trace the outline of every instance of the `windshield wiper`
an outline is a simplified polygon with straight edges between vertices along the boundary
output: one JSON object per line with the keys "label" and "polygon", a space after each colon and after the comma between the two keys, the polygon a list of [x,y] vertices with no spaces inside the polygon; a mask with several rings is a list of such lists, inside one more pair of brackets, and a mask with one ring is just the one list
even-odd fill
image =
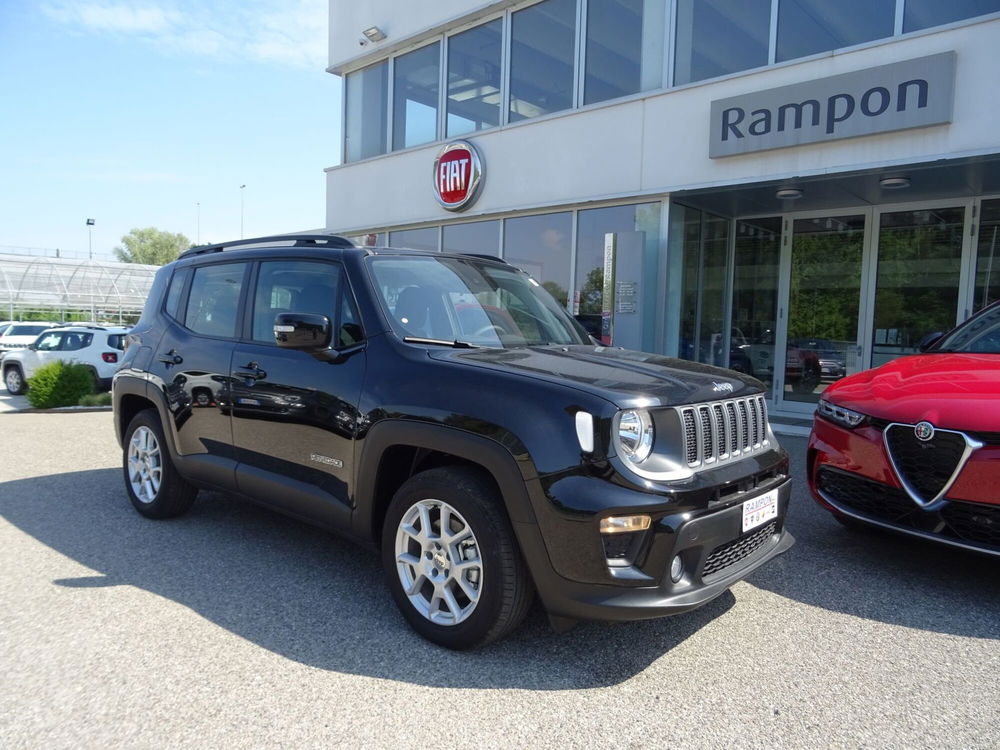
{"label": "windshield wiper", "polygon": [[461,348],[465,349],[480,348],[476,345],[469,342],[458,340],[446,340],[430,338],[414,337],[404,337],[403,341],[407,343],[427,344],[434,345],[446,346],[454,348]]}

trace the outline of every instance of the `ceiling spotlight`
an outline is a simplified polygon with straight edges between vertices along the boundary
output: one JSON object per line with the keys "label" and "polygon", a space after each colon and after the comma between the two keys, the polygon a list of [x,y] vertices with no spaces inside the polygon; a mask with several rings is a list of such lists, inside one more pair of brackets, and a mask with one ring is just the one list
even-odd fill
{"label": "ceiling spotlight", "polygon": [[796,188],[781,188],[776,191],[775,197],[780,200],[796,200],[802,198],[803,194],[803,190]]}
{"label": "ceiling spotlight", "polygon": [[371,42],[378,42],[383,40],[387,37],[384,32],[376,26],[366,29],[362,32],[365,38],[366,38]]}
{"label": "ceiling spotlight", "polygon": [[887,190],[903,189],[911,187],[911,180],[907,177],[882,177],[879,182],[881,188]]}

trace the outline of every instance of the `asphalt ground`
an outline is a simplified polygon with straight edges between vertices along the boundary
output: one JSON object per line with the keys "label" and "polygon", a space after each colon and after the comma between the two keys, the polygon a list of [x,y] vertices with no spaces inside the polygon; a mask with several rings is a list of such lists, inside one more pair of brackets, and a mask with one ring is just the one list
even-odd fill
{"label": "asphalt ground", "polygon": [[426,643],[408,629],[390,601],[376,556],[311,527],[218,494],[203,494],[188,516],[167,522],[146,521],[131,509],[123,489],[110,413],[0,414],[0,747],[15,748],[450,747],[998,747],[1000,734],[1000,562],[904,539],[844,530],[809,500],[802,477],[803,438],[783,438],[794,458],[796,483],[789,525],[799,542],[790,551],[700,610],[673,618],[630,624],[586,623],[563,635],[553,634],[537,605],[513,637],[475,653],[452,653]]}

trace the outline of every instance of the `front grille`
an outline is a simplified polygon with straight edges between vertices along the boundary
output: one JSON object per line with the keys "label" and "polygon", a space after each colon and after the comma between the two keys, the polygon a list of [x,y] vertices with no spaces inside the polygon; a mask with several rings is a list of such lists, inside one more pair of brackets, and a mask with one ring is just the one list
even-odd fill
{"label": "front grille", "polygon": [[949,500],[939,511],[929,512],[919,508],[902,490],[848,473],[823,468],[818,474],[817,483],[821,492],[835,504],[865,517],[884,522],[904,530],[915,530],[949,539],[967,542],[1000,550],[1000,506]]}
{"label": "front grille", "polygon": [[747,558],[769,541],[776,533],[777,525],[774,520],[759,529],[748,535],[719,546],[708,556],[702,570],[702,579],[704,580],[725,570]]}
{"label": "front grille", "polygon": [[908,425],[892,425],[883,431],[886,445],[898,474],[923,502],[930,503],[947,486],[959,465],[966,448],[965,437],[959,433],[937,430],[930,440],[922,441],[917,438],[913,427]]}
{"label": "front grille", "polygon": [[767,419],[766,406],[763,395],[751,397],[678,407],[683,428],[684,454],[689,467],[696,467],[738,459],[748,454],[766,449],[770,445],[767,436]]}

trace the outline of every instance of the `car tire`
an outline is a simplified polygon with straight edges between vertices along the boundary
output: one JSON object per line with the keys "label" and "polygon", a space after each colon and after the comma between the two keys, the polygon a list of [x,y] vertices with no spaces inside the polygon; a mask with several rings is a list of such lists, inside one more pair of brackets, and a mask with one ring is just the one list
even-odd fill
{"label": "car tire", "polygon": [[14,396],[23,395],[27,389],[27,385],[22,372],[19,367],[13,365],[4,368],[4,383],[9,393]]}
{"label": "car tire", "polygon": [[140,412],[132,419],[125,432],[123,443],[123,472],[126,490],[133,505],[140,514],[153,519],[164,519],[181,515],[189,509],[194,501],[198,490],[180,475],[173,464],[158,415],[154,410],[149,409]]}
{"label": "car tire", "polygon": [[[446,648],[462,650],[478,647],[507,636],[523,619],[534,597],[534,586],[521,555],[501,497],[493,482],[484,473],[468,467],[442,467],[418,473],[401,486],[390,502],[382,532],[382,555],[387,584],[396,603],[408,623],[423,637]],[[447,519],[448,532],[442,533],[442,522]]]}

